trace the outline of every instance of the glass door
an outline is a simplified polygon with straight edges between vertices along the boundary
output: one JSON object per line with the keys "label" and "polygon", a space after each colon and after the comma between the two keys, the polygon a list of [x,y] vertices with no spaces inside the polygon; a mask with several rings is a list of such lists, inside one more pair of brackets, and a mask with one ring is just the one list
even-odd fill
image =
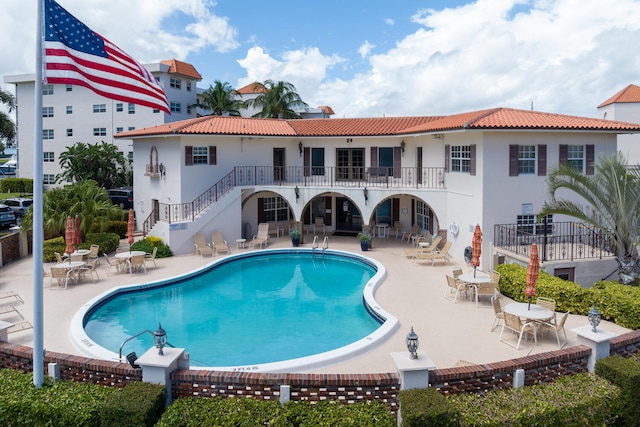
{"label": "glass door", "polygon": [[336,150],[337,168],[337,180],[364,180],[364,148],[339,148]]}
{"label": "glass door", "polygon": [[285,172],[285,148],[273,148],[273,153],[274,181],[283,181],[286,179]]}

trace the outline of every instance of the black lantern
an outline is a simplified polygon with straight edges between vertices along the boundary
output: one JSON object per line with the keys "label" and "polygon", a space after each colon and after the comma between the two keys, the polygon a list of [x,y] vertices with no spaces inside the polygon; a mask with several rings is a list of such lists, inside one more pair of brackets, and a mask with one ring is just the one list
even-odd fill
{"label": "black lantern", "polygon": [[300,141],[298,145],[299,150],[300,154],[300,157],[302,157],[303,151],[303,145],[301,141]]}
{"label": "black lantern", "polygon": [[295,192],[296,200],[297,202],[300,196],[300,191],[298,186],[296,186],[294,190]]}
{"label": "black lantern", "polygon": [[155,345],[159,350],[158,354],[163,356],[163,349],[167,342],[166,331],[162,328],[160,322],[158,328],[154,333],[154,341]]}
{"label": "black lantern", "polygon": [[601,314],[598,310],[594,304],[587,316],[590,324],[592,326],[592,330],[593,332],[597,332],[597,327],[599,324],[601,320]]}
{"label": "black lantern", "polygon": [[406,345],[408,350],[410,354],[410,358],[413,359],[417,359],[418,357],[417,350],[419,346],[419,340],[417,335],[414,331],[413,327],[411,327],[411,331],[409,333],[406,338]]}

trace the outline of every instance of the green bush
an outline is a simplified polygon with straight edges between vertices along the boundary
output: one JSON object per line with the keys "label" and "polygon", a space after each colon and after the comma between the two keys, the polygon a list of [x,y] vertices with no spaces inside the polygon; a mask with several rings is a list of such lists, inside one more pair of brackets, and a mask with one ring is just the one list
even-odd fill
{"label": "green bush", "polygon": [[[26,193],[30,195],[33,193],[33,179],[25,178],[7,178],[0,180],[0,193]],[[12,197],[18,197],[17,195]]]}
{"label": "green bush", "polygon": [[431,426],[452,426],[457,425],[457,413],[445,396],[440,393],[434,388],[405,390],[400,392],[400,404],[402,416],[402,427],[408,427]]}
{"label": "green bush", "polygon": [[159,258],[164,258],[173,256],[171,249],[167,245],[163,243],[162,239],[154,236],[149,236],[132,244],[131,247],[132,250],[136,250],[143,251],[147,253],[151,253],[154,247],[158,247],[156,257]]}
{"label": "green bush", "polygon": [[586,373],[567,377],[559,377],[554,382],[529,386],[517,389],[492,390],[481,396],[470,394],[461,394],[448,397],[453,405],[459,412],[461,426],[535,426],[539,427],[550,426],[574,426],[578,427],[611,425],[616,419],[619,408],[621,389],[596,375]]}
{"label": "green bush", "polygon": [[[92,244],[96,244],[100,246],[99,253],[109,253],[115,251],[119,244],[120,239],[118,235],[111,233],[88,233],[85,240],[79,247],[81,249],[89,249]],[[66,248],[65,240],[62,236],[43,241],[43,262],[56,262],[55,252],[64,253]]]}
{"label": "green bush", "polygon": [[281,424],[299,427],[330,427],[339,426],[362,427],[374,426],[379,427],[396,427],[397,422],[386,405],[382,402],[359,402],[346,405],[334,400],[332,401],[322,401],[312,404],[307,401],[290,401],[284,406],[285,416],[289,424]]}
{"label": "green bush", "polygon": [[105,427],[111,426],[126,427],[137,427],[142,426],[151,427],[160,419],[165,408],[166,398],[166,387],[142,382],[133,382],[127,384],[124,388],[118,389],[118,393],[110,395],[101,409],[101,425]]}
{"label": "green bush", "polygon": [[621,387],[621,407],[617,424],[621,426],[640,426],[640,362],[632,358],[626,358],[616,355],[597,360],[595,370],[596,374],[606,379],[617,386]]}

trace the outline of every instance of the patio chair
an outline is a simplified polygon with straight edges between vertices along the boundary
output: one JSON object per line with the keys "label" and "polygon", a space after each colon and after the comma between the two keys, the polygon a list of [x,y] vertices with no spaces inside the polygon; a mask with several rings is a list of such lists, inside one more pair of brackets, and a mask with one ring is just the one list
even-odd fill
{"label": "patio chair", "polygon": [[[546,331],[544,330],[553,331],[555,334],[557,339],[558,345],[560,349],[565,346],[568,342],[568,340],[564,326],[570,312],[565,312],[560,318],[557,322],[555,318],[553,318],[547,321],[539,322],[538,326],[541,331]],[[559,336],[559,330],[564,334],[564,343],[561,344]]]}
{"label": "patio chair", "polygon": [[326,226],[323,217],[315,217],[314,226],[314,235],[319,232],[317,231],[321,228],[322,228],[322,232],[324,236],[326,233]]}
{"label": "patio chair", "polygon": [[144,271],[144,275],[148,272],[146,270],[145,255],[133,255],[128,261],[129,272],[131,276],[134,270],[135,271]]}
{"label": "patio chair", "polygon": [[495,328],[499,326],[501,321],[504,321],[504,312],[498,296],[495,296],[491,298],[495,316],[491,329],[491,333],[492,332],[496,329]]}
{"label": "patio chair", "polygon": [[[458,284],[452,276],[446,275],[447,285],[445,289],[444,298],[451,301],[455,304],[457,297],[460,292],[468,292],[468,287],[466,283],[462,283]],[[451,294],[455,289],[455,294],[453,298],[451,298]]]}
{"label": "patio chair", "polygon": [[154,266],[154,268],[158,268],[157,267],[155,260],[157,253],[157,246],[154,246],[154,247],[151,254],[145,254],[145,260],[148,260],[153,262]]}
{"label": "patio chair", "polygon": [[84,256],[81,254],[70,254],[69,256],[69,260],[72,262],[84,262]]}
{"label": "patio chair", "polygon": [[230,253],[228,244],[227,243],[222,232],[222,231],[212,231],[212,242],[213,248],[216,253],[224,252],[228,254]]}
{"label": "patio chair", "polygon": [[439,252],[420,253],[415,256],[417,262],[430,261],[432,266],[435,265],[436,261],[450,262],[451,258],[452,258],[449,252],[452,245],[452,241],[447,241]]}
{"label": "patio chair", "polygon": [[108,269],[110,270],[114,268],[116,269],[116,272],[121,272],[124,265],[126,265],[126,260],[122,259],[118,259],[116,258],[110,259],[106,253],[103,253],[104,258],[107,264]]}
{"label": "patio chair", "polygon": [[497,292],[499,293],[499,281],[501,276],[498,272],[494,270],[489,273],[491,282],[495,287]]}
{"label": "patio chair", "polygon": [[476,307],[478,307],[479,299],[480,296],[489,296],[493,298],[497,296],[497,289],[491,281],[486,283],[478,283],[474,285],[475,293],[475,297]]}
{"label": "patio chair", "polygon": [[249,246],[253,248],[257,246],[262,247],[267,245],[269,237],[268,233],[269,229],[269,223],[262,223],[258,225],[258,231],[251,241]]}
{"label": "patio chair", "polygon": [[393,225],[389,230],[389,233],[395,232],[395,238],[397,241],[398,236],[402,234],[399,233],[403,233],[403,226],[401,222],[399,221],[395,221]]}
{"label": "patio chair", "polygon": [[90,247],[90,252],[87,257],[87,260],[90,264],[90,262],[95,261],[99,259],[99,245],[93,244]]}
{"label": "patio chair", "polygon": [[554,313],[553,318],[554,320],[556,316],[556,314],[555,316],[556,306],[556,302],[554,299],[543,297],[538,297],[536,301],[536,305],[543,307],[553,312]]}
{"label": "patio chair", "polygon": [[68,257],[67,255],[63,256],[58,252],[54,252],[56,258],[56,262],[59,263],[61,263],[68,259]]}
{"label": "patio chair", "polygon": [[429,246],[425,247],[420,247],[419,244],[416,248],[405,249],[405,255],[409,258],[416,258],[420,254],[436,253],[437,247],[440,243],[442,239],[442,236],[437,236]]}
{"label": "patio chair", "polygon": [[209,255],[214,256],[214,252],[212,248],[206,243],[206,239],[204,233],[196,233],[194,236],[194,243],[196,254],[200,254],[202,256]]}
{"label": "patio chair", "polygon": [[412,227],[410,231],[405,231],[403,232],[401,241],[405,241],[404,240],[406,236],[408,243],[411,241],[411,237],[419,234],[420,232],[420,227],[416,225],[412,226]]}
{"label": "patio chair", "polygon": [[75,273],[72,269],[60,267],[55,267],[51,267],[51,273],[50,284],[49,288],[52,288],[53,281],[56,280],[59,286],[64,286],[65,289],[67,289],[69,281],[75,282]]}
{"label": "patio chair", "polygon": [[79,268],[78,273],[80,277],[81,278],[85,278],[83,277],[88,276],[95,275],[95,279],[94,284],[95,282],[96,284],[99,279],[98,274],[96,269],[98,262],[97,258],[94,261]]}
{"label": "patio chair", "polygon": [[[504,312],[504,323],[503,323],[499,339],[502,342],[518,350],[522,339],[527,333],[534,337],[535,344],[537,345],[536,329],[534,322],[522,322],[519,317],[508,312]],[[505,328],[518,335],[518,340],[516,345],[508,341],[503,340],[503,336]]]}

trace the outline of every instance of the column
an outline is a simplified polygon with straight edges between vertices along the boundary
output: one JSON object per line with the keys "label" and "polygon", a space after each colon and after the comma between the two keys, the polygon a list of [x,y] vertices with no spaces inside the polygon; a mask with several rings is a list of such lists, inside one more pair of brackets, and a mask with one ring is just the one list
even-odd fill
{"label": "column", "polygon": [[598,329],[597,332],[593,332],[591,325],[570,329],[577,334],[577,339],[578,343],[592,348],[592,352],[588,362],[588,370],[593,373],[595,370],[595,362],[599,359],[610,355],[610,340],[618,335],[616,334],[602,329]]}
{"label": "column", "polygon": [[143,381],[154,384],[165,385],[167,389],[167,407],[171,404],[172,400],[171,389],[170,374],[177,369],[189,369],[189,359],[188,355],[183,348],[169,348],[165,347],[163,350],[164,355],[159,355],[157,347],[152,347],[135,361],[142,369]]}
{"label": "column", "polygon": [[411,359],[408,351],[391,353],[392,358],[396,364],[400,375],[401,390],[406,390],[418,388],[427,388],[429,383],[429,371],[436,368],[434,362],[422,351],[417,351],[418,359]]}

